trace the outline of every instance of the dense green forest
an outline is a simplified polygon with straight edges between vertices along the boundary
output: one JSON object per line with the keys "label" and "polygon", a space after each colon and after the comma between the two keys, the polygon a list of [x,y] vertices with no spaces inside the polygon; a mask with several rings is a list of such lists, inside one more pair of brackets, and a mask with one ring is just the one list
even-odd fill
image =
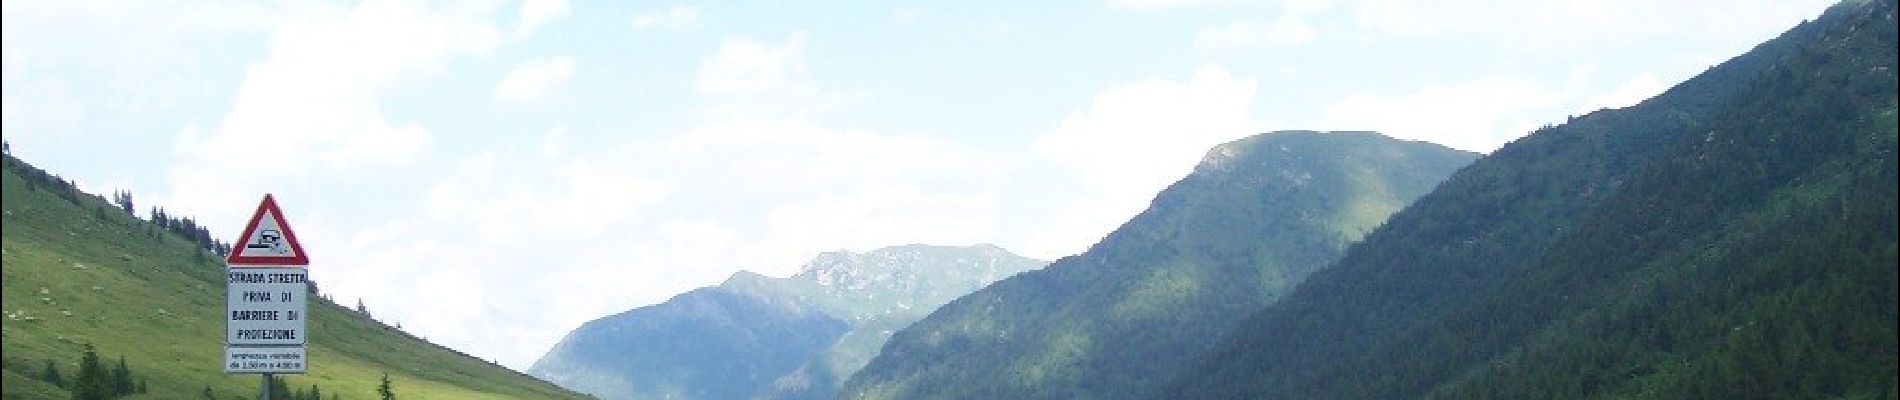
{"label": "dense green forest", "polygon": [[1181,374],[1153,398],[1892,398],[1896,397],[1897,237],[1895,27],[1893,0],[1847,1],[1781,36],[1635,107],[1601,111],[1529,135],[1464,170],[1353,248],[1338,264],[1311,277],[1294,294],[1254,316],[1196,367]]}
{"label": "dense green forest", "polygon": [[1334,261],[1347,246],[1476,156],[1429,143],[1400,141],[1374,133],[1289,131],[1257,135],[1213,148],[1194,172],[1157,195],[1151,206],[1084,253],[1002,281],[945,305],[924,319],[896,333],[865,369],[852,377],[842,393],[846,398],[1122,398],[1140,395],[1203,352],[1245,316],[1278,298],[1312,271]]}

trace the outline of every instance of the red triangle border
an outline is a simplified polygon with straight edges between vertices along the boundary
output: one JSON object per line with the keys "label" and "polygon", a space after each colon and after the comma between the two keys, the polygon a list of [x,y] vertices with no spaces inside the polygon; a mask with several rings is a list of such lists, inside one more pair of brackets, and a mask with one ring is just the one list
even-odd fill
{"label": "red triangle border", "polygon": [[[272,267],[291,266],[304,267],[310,264],[307,255],[274,199],[272,195],[267,193],[240,235],[236,239],[237,243],[227,257],[227,264],[232,267]],[[294,256],[287,257],[242,256],[242,242],[253,235],[267,211],[273,218],[288,242]]]}

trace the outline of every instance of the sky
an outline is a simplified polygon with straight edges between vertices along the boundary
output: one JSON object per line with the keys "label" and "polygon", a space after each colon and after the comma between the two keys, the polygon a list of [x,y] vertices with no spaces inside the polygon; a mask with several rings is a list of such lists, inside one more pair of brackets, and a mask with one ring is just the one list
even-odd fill
{"label": "sky", "polygon": [[311,258],[311,279],[341,304],[363,301],[375,316],[437,343],[523,370],[579,324],[722,281],[739,269],[784,277],[821,252],[921,243],[947,245],[990,243],[1045,261],[1080,252],[1144,208],[1159,190],[1187,174],[1213,145],[1276,129],[1367,130],[1486,153],[1536,128],[1599,109],[1630,106],[1819,14],[1830,2],[1817,0],[1159,0],[872,2],[474,0],[449,2],[184,0],[6,1],[0,126],[13,154],[100,194],[129,189],[137,207],[189,215],[231,242],[265,193],[274,194]]}

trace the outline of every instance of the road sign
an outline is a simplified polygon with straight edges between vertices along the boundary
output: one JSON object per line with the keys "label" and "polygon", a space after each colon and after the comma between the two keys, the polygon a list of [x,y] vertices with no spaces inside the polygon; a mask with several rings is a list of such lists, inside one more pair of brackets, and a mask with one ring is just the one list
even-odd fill
{"label": "road sign", "polygon": [[308,364],[306,349],[307,337],[308,257],[272,196],[266,194],[227,258],[227,300],[224,368],[226,373],[258,373],[268,375],[276,373],[304,373]]}
{"label": "road sign", "polygon": [[305,373],[307,368],[307,353],[305,347],[227,347],[225,354],[225,373]]}
{"label": "road sign", "polygon": [[235,267],[256,265],[275,266],[305,266],[309,264],[307,256],[272,196],[267,194],[242,233],[239,237],[240,241],[233,247],[227,258],[227,264]]}
{"label": "road sign", "polygon": [[237,267],[227,269],[227,335],[224,342],[228,345],[302,345],[306,343],[305,335],[307,302],[307,280],[306,269],[301,267],[275,268]]}

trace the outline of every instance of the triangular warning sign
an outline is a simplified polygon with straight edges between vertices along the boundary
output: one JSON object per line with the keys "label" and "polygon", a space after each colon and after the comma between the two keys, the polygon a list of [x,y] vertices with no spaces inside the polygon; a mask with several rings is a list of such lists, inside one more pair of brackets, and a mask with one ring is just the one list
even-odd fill
{"label": "triangular warning sign", "polygon": [[309,262],[307,256],[271,195],[267,194],[259,206],[227,257],[227,264],[234,266],[307,266]]}

